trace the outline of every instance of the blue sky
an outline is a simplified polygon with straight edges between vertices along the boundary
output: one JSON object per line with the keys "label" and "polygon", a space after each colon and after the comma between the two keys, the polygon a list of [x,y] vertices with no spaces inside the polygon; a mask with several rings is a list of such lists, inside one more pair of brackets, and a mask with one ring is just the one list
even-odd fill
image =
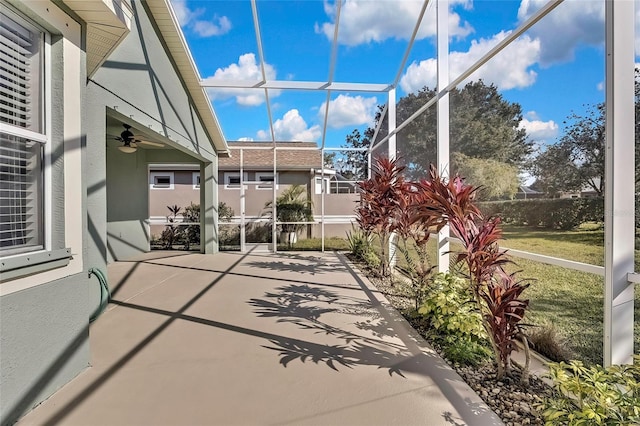
{"label": "blue sky", "polygon": [[[523,124],[532,139],[542,145],[554,142],[562,132],[562,122],[572,111],[583,112],[586,104],[595,104],[603,100],[604,60],[604,1],[567,0],[471,77],[496,84],[505,98],[521,104],[525,117]],[[413,1],[347,0],[343,4],[339,27],[339,43],[334,80],[340,82],[393,83],[422,3]],[[332,1],[258,0],[257,6],[268,79],[315,81],[326,81],[328,76],[336,6]],[[219,1],[171,0],[202,78],[209,81],[220,79],[257,80],[261,78],[256,38],[250,1]],[[451,79],[455,77],[544,4],[546,0],[451,0],[449,25]],[[300,140],[321,142],[326,92],[274,91],[269,94],[277,140]],[[271,140],[263,90],[212,90],[209,94],[227,140]],[[386,103],[385,93],[333,92],[331,97],[326,147],[344,145],[345,136],[356,128],[363,129],[372,124],[376,105]],[[435,8],[432,0],[400,79],[397,92],[399,98],[424,86],[435,87]]]}

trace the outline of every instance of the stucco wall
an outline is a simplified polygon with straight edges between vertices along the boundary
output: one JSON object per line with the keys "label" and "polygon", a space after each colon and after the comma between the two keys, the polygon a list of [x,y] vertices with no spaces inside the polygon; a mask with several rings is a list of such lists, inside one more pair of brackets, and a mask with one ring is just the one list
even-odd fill
{"label": "stucco wall", "polygon": [[0,297],[0,309],[1,315],[0,328],[2,361],[1,365],[0,416],[3,425],[8,424],[30,409],[73,378],[89,364],[89,335],[88,330],[89,318],[95,307],[88,303],[88,282],[85,273]]}
{"label": "stucco wall", "polygon": [[171,214],[167,207],[177,205],[183,209],[191,204],[199,204],[200,198],[199,189],[193,187],[193,183],[192,176],[194,172],[200,174],[199,167],[198,170],[173,170],[153,169],[152,173],[173,173],[174,179],[173,189],[155,189],[151,187],[151,182],[149,182],[149,217],[164,217]]}
{"label": "stucco wall", "polygon": [[[216,156],[202,124],[187,92],[149,18],[144,4],[133,0],[134,17],[130,34],[115,50],[90,80],[89,85],[95,106],[89,120],[96,123],[95,143],[90,160],[95,163],[96,170],[103,172],[98,175],[106,178],[105,183],[94,182],[96,189],[91,201],[90,218],[96,231],[95,247],[106,261],[126,259],[149,249],[150,230],[147,221],[149,217],[148,172],[148,162],[196,162],[199,166],[201,162],[215,162]],[[124,154],[118,151],[104,148],[105,131],[104,126],[106,113],[116,119],[142,129],[173,149],[157,151],[138,149],[134,154]],[[195,194],[194,202],[198,202],[199,194]]]}
{"label": "stucco wall", "polygon": [[86,57],[81,45],[81,26],[53,3],[44,2],[14,3],[23,16],[38,23],[51,34],[50,70],[51,130],[48,149],[51,153],[51,164],[44,173],[49,185],[44,187],[50,197],[50,213],[45,215],[45,233],[51,238],[44,250],[50,252],[68,247],[73,256],[66,265],[48,269],[46,265],[31,270],[30,274],[13,278],[0,284],[0,424],[10,424],[83,370],[89,364],[88,335],[89,318],[94,308],[88,292],[90,281],[87,276],[86,217],[84,170],[82,159],[85,140],[82,136],[83,110],[80,105],[84,98],[85,64]]}
{"label": "stucco wall", "polygon": [[148,188],[146,184],[147,170],[146,154],[144,150],[138,150],[134,155],[123,153],[115,149],[107,149],[107,193],[107,248],[108,262],[130,258],[141,253],[149,251],[149,233],[146,221],[148,208]]}

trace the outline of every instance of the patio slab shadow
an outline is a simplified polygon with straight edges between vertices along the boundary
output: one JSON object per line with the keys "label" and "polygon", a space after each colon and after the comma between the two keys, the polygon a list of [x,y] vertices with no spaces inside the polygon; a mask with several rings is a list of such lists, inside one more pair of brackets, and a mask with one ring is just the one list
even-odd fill
{"label": "patio slab shadow", "polygon": [[292,255],[223,253],[213,256],[194,254],[162,257],[158,253],[129,262],[118,262],[109,266],[109,280],[122,286],[106,312],[91,327],[92,366],[25,417],[18,424],[121,425],[253,424],[382,425],[500,425],[500,420],[450,367],[443,361],[341,253],[302,253]]}

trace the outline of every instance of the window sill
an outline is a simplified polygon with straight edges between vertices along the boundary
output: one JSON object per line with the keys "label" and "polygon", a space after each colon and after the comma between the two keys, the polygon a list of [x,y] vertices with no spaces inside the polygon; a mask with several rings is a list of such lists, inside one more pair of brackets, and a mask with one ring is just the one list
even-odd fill
{"label": "window sill", "polygon": [[0,271],[1,275],[0,282],[4,282],[18,278],[43,272],[53,269],[67,266],[72,256],[70,248],[56,250],[35,252],[27,253],[0,259]]}

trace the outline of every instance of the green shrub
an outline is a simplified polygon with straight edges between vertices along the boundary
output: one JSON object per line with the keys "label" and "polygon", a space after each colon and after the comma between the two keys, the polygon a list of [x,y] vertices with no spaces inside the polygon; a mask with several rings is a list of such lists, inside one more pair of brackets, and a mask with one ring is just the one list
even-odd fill
{"label": "green shrub", "polygon": [[491,351],[484,342],[479,341],[467,338],[461,338],[454,336],[447,336],[436,340],[442,347],[442,354],[451,362],[466,365],[477,366],[481,364],[492,355]]}
{"label": "green shrub", "polygon": [[432,329],[441,336],[452,336],[472,340],[486,340],[486,334],[480,313],[475,310],[476,305],[472,301],[473,297],[465,280],[450,274],[439,273],[434,276],[433,282],[424,298],[423,302],[418,310],[419,314],[423,315]]}
{"label": "green shrub", "polygon": [[377,254],[373,251],[369,251],[364,254],[364,255],[362,259],[367,265],[373,269],[377,269],[379,268],[381,263],[380,259]]}
{"label": "green shrub", "polygon": [[476,304],[472,302],[472,295],[465,280],[454,275],[438,273],[434,276],[433,281],[418,312],[427,323],[431,330],[430,335],[442,348],[443,355],[450,361],[465,365],[478,365],[492,355],[488,346],[487,337],[480,314],[475,310]]}
{"label": "green shrub", "polygon": [[352,225],[352,229],[346,233],[349,250],[355,257],[359,259],[364,260],[368,253],[373,252],[372,241],[372,235],[366,233],[360,229]]}
{"label": "green shrub", "polygon": [[588,198],[539,199],[518,200],[477,203],[484,216],[497,216],[501,218],[503,223],[566,230],[571,229],[585,222],[604,222],[604,201],[602,197],[592,197]]}
{"label": "green shrub", "polygon": [[191,223],[195,223],[195,225],[189,225],[184,229],[183,233],[185,250],[190,250],[192,244],[196,245],[200,243],[200,205],[191,203],[189,206],[184,208],[183,219],[186,222]]}
{"label": "green shrub", "polygon": [[224,202],[220,201],[218,204],[218,213],[219,221],[222,222],[230,222],[233,217],[235,214],[234,210]]}
{"label": "green shrub", "polygon": [[634,359],[634,365],[620,366],[613,366],[606,368],[600,366],[586,367],[579,361],[573,361],[568,364],[563,362],[549,364],[550,370],[549,374],[554,384],[554,396],[546,399],[542,402],[543,415],[547,425],[625,425],[640,424],[640,356],[636,355]]}

